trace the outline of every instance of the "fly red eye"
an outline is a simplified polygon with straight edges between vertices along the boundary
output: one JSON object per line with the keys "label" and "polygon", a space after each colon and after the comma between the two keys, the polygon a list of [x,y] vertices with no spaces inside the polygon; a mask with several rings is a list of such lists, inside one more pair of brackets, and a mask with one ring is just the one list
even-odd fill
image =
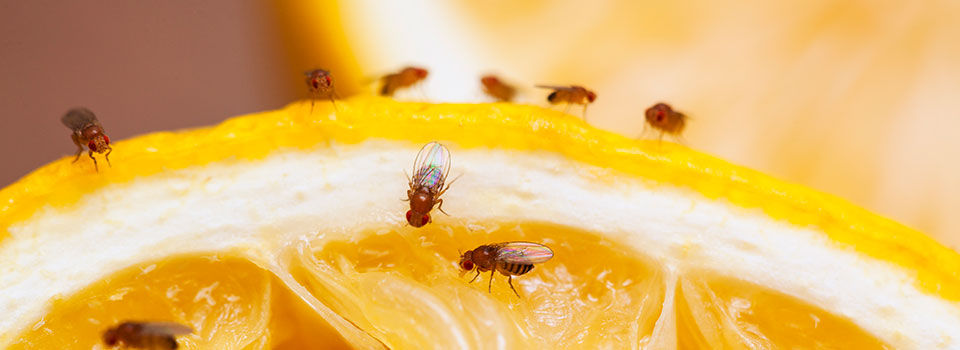
{"label": "fly red eye", "polygon": [[430,216],[428,214],[424,214],[422,218],[421,217],[422,221],[421,222],[425,224],[426,223],[430,222]]}
{"label": "fly red eye", "polygon": [[110,144],[110,140],[108,136],[104,134],[103,136],[106,144],[108,145]]}
{"label": "fly red eye", "polygon": [[331,78],[328,76],[325,77],[326,82],[328,85],[332,83]]}
{"label": "fly red eye", "polygon": [[406,218],[409,223],[412,217],[412,211],[408,211],[406,214]]}
{"label": "fly red eye", "polygon": [[90,141],[87,146],[88,146],[89,149],[96,152],[97,150],[97,149],[96,145],[94,141]]}
{"label": "fly red eye", "polygon": [[472,270],[473,268],[473,263],[470,261],[465,261],[461,262],[461,268],[465,270]]}

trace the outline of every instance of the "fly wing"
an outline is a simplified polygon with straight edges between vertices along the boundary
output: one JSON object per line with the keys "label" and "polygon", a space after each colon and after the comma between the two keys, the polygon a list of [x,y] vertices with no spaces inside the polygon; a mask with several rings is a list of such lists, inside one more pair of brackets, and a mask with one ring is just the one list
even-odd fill
{"label": "fly wing", "polygon": [[171,322],[143,322],[142,333],[154,335],[184,335],[193,333],[193,329],[191,327],[177,323]]}
{"label": "fly wing", "polygon": [[304,75],[309,77],[310,76],[325,76],[330,75],[330,72],[326,70],[322,69],[314,69],[316,70],[312,70],[304,72]]}
{"label": "fly wing", "polygon": [[571,91],[575,90],[574,87],[570,86],[565,86],[545,85],[535,85],[535,87],[540,88],[554,90]]}
{"label": "fly wing", "polygon": [[531,264],[542,263],[552,258],[553,254],[552,250],[548,247],[537,243],[529,242],[509,242],[500,245],[497,254],[497,259],[504,262],[515,264]]}
{"label": "fly wing", "polygon": [[427,144],[420,150],[414,164],[414,176],[412,181],[414,186],[423,187],[437,191],[441,189],[446,180],[450,170],[451,162],[450,154],[447,148],[441,144],[434,141]]}
{"label": "fly wing", "polygon": [[61,119],[62,123],[72,130],[79,130],[84,127],[91,124],[100,124],[93,112],[85,108],[75,108],[67,112]]}

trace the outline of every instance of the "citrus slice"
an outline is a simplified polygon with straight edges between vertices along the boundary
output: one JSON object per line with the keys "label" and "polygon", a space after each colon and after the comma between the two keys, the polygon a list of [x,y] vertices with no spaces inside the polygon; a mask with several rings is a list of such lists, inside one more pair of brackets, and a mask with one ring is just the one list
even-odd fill
{"label": "citrus slice", "polygon": [[[186,349],[337,348],[512,348],[516,347],[653,348],[960,348],[960,256],[922,234],[831,197],[672,144],[632,140],[589,127],[576,118],[536,107],[505,104],[424,104],[361,96],[331,104],[296,103],[282,110],[234,118],[212,128],[150,134],[116,143],[112,167],[95,173],[91,164],[64,158],[43,167],[0,192],[0,311],[1,344],[10,348],[97,348],[102,330],[126,319],[171,321],[189,325],[197,332],[179,339]],[[405,224],[407,171],[421,145],[437,139],[452,151],[452,176],[461,176],[443,196],[446,214],[433,213],[434,222],[418,230]],[[456,267],[460,251],[505,241],[532,241],[551,247],[555,258],[512,280],[521,297],[514,296],[502,275],[482,275],[472,284]]]}

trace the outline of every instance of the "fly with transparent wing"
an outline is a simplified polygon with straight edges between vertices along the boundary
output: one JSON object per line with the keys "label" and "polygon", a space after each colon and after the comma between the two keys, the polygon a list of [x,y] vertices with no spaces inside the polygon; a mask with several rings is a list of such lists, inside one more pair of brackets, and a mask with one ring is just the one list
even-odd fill
{"label": "fly with transparent wing", "polygon": [[406,214],[406,219],[411,226],[421,227],[432,221],[429,214],[435,205],[443,213],[442,206],[443,200],[439,197],[448,190],[449,186],[446,182],[451,166],[451,158],[449,150],[441,144],[435,141],[427,144],[420,150],[415,160],[413,170],[413,177],[408,180],[409,187],[406,199],[410,202],[410,209]]}
{"label": "fly with transparent wing", "polygon": [[105,133],[103,128],[99,121],[93,112],[85,108],[75,108],[67,112],[61,119],[62,123],[71,130],[71,138],[73,142],[77,147],[74,162],[78,161],[86,146],[88,152],[88,156],[93,160],[96,170],[99,171],[97,160],[92,153],[106,153],[104,157],[110,165],[109,156],[112,151],[109,138]]}
{"label": "fly with transparent wing", "polygon": [[526,274],[534,268],[534,264],[543,263],[553,258],[553,251],[548,247],[538,243],[517,241],[483,245],[462,254],[459,263],[461,270],[461,275],[475,269],[478,273],[470,280],[471,284],[482,272],[491,271],[490,278],[488,282],[488,292],[490,292],[494,273],[498,271],[508,277],[508,283],[510,287],[519,298],[520,296],[512,284],[512,277]]}

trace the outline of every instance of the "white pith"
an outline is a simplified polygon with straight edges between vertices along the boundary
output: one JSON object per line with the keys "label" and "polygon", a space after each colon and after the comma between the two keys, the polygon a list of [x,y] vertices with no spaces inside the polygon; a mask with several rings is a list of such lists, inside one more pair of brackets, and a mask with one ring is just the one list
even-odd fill
{"label": "white pith", "polygon": [[[9,344],[15,335],[38,320],[54,293],[66,295],[131,264],[193,251],[204,252],[240,249],[268,259],[287,244],[323,232],[330,238],[361,227],[402,225],[407,203],[400,201],[408,186],[402,172],[410,167],[420,145],[404,142],[370,141],[356,145],[337,145],[310,151],[279,151],[262,160],[222,162],[144,177],[91,192],[76,205],[62,209],[46,208],[9,230],[11,235],[0,248],[0,312],[0,329],[5,329],[0,345]],[[681,274],[690,269],[710,269],[783,292],[857,322],[859,326],[885,342],[898,348],[930,349],[941,348],[960,349],[960,345],[951,335],[960,334],[960,306],[919,291],[913,278],[895,266],[835,245],[823,233],[770,219],[758,211],[744,209],[682,189],[626,177],[547,153],[458,148],[449,144],[453,158],[452,176],[464,174],[444,197],[444,210],[467,220],[547,221],[599,232],[662,262],[665,267]],[[664,315],[657,327],[660,336],[672,336],[672,315]],[[672,344],[668,339],[654,339],[650,344]]]}

